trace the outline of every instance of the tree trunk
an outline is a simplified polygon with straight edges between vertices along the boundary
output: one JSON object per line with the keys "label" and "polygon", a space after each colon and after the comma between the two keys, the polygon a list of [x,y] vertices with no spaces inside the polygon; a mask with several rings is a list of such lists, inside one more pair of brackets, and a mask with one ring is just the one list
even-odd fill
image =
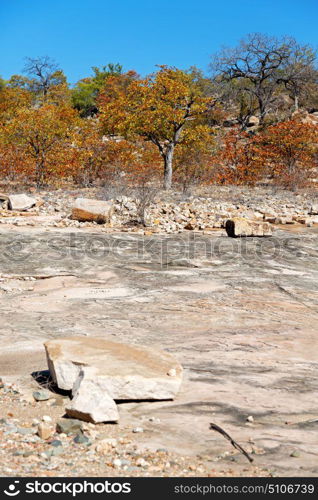
{"label": "tree trunk", "polygon": [[172,184],[172,166],[174,150],[174,146],[172,145],[168,147],[166,151],[163,155],[164,161],[164,189],[167,190],[171,188]]}
{"label": "tree trunk", "polygon": [[294,107],[296,109],[294,109],[296,113],[299,109],[299,100],[298,95],[295,94],[294,97]]}
{"label": "tree trunk", "polygon": [[44,161],[41,157],[41,159],[37,161],[36,166],[36,184],[37,188],[39,188],[43,187],[44,183],[44,172],[45,170],[44,165]]}

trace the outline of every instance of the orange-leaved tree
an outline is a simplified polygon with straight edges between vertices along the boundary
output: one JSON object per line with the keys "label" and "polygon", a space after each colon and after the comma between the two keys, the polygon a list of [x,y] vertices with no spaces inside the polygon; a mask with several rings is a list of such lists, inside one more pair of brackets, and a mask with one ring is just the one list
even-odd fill
{"label": "orange-leaved tree", "polygon": [[213,169],[213,159],[215,147],[215,138],[211,133],[211,129],[205,125],[199,125],[194,128],[189,128],[185,130],[182,141],[176,149],[175,156],[175,177],[177,181],[182,186],[184,193],[193,185],[201,183],[210,183],[214,176]]}
{"label": "orange-leaved tree", "polygon": [[118,134],[130,138],[137,136],[142,137],[151,142],[156,146],[164,162],[164,188],[169,189],[172,183],[173,159],[176,146],[180,143],[187,127],[192,128],[198,125],[203,116],[212,105],[212,99],[204,95],[200,86],[196,84],[191,75],[178,69],[162,66],[157,73],[143,80],[134,80],[126,87],[120,84],[121,77],[112,77],[107,80],[104,91],[100,95],[99,107],[101,112],[100,118],[106,134]]}
{"label": "orange-leaved tree", "polygon": [[68,166],[68,159],[72,144],[72,136],[77,123],[77,112],[68,105],[58,105],[47,103],[39,107],[22,107],[17,109],[14,117],[1,125],[0,130],[0,140],[2,147],[11,146],[18,148],[20,154],[26,164],[31,166],[31,170],[30,174],[35,180],[37,187],[41,187],[47,181],[50,176],[56,175],[58,170],[58,175],[63,175]]}
{"label": "orange-leaved tree", "polygon": [[318,126],[313,124],[306,123],[296,120],[290,120],[270,126],[253,139],[254,149],[254,160],[258,165],[262,165],[266,167],[269,174],[275,182],[289,188],[294,188],[307,182],[309,178],[318,166]]}
{"label": "orange-leaved tree", "polygon": [[93,119],[81,119],[80,124],[76,129],[73,138],[73,177],[76,182],[82,185],[87,186],[94,184],[96,181],[107,182],[112,182],[123,174],[136,163],[137,151],[135,145],[121,138],[114,138],[102,137],[98,120]]}
{"label": "orange-leaved tree", "polygon": [[252,136],[245,132],[237,128],[233,128],[223,137],[219,138],[220,145],[215,154],[215,162],[217,173],[215,178],[218,183],[225,184],[236,184],[234,185],[246,184],[253,185],[262,175],[263,171],[262,164],[256,161],[256,150]]}

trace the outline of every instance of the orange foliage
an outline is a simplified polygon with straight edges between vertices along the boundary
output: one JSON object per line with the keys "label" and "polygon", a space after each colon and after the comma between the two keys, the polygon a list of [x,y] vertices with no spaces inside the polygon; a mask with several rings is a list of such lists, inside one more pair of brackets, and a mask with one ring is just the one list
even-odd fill
{"label": "orange foliage", "polygon": [[202,117],[207,110],[212,100],[202,95],[202,91],[199,86],[194,83],[191,76],[178,69],[162,66],[156,74],[143,80],[132,80],[128,86],[123,85],[121,76],[108,78],[104,92],[100,94],[99,106],[101,113],[101,119],[105,132],[109,134],[120,134],[128,139],[143,138],[155,145],[163,160],[164,170],[164,184],[167,189],[171,186],[172,172],[172,164],[175,147],[181,142],[187,128],[193,128],[199,124]]}
{"label": "orange foliage", "polygon": [[239,129],[232,129],[226,134],[222,145],[215,155],[215,164],[217,168],[215,179],[216,183],[227,184],[243,184],[254,185],[257,180],[262,176],[262,169],[259,163],[255,162],[255,149],[252,138],[248,133],[240,131]]}
{"label": "orange foliage", "polygon": [[[71,155],[71,147],[72,137],[77,121],[77,114],[71,107],[63,105],[56,105],[47,103],[38,108],[34,107],[24,107],[17,109],[15,115],[6,122],[0,125],[0,154],[5,161],[9,158],[6,152],[6,147],[20,156],[15,168],[21,173],[26,174],[35,181],[38,188],[46,183],[51,177],[68,175],[67,165]],[[4,169],[10,170],[10,165],[3,164]]]}
{"label": "orange foliage", "polygon": [[256,153],[255,163],[260,166],[265,166],[269,175],[273,178],[274,182],[288,188],[294,188],[305,184],[318,166],[317,156],[318,152],[318,126],[294,120],[290,120],[273,125],[264,130],[262,133],[255,137],[253,143]]}

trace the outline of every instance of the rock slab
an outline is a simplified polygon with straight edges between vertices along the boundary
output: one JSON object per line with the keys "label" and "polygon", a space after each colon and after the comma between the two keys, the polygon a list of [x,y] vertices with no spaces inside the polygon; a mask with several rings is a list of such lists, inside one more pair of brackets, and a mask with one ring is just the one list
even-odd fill
{"label": "rock slab", "polygon": [[72,392],[73,398],[69,405],[66,408],[67,415],[71,417],[93,423],[108,422],[116,422],[120,419],[115,401],[108,395],[107,390],[103,385],[103,380],[100,378],[94,378],[94,370],[91,374],[89,369],[83,367],[74,385]]}
{"label": "rock slab", "polygon": [[65,390],[72,390],[73,399],[66,410],[69,416],[93,422],[118,421],[117,409],[113,400],[160,400],[173,399],[179,390],[182,379],[182,367],[172,355],[160,350],[115,342],[99,338],[74,337],[51,340],[45,343],[48,365],[52,378],[59,388]]}
{"label": "rock slab", "polygon": [[12,195],[8,196],[8,207],[10,210],[19,211],[24,211],[29,209],[35,206],[36,204],[36,199],[27,195],[23,194],[14,194],[16,195]]}
{"label": "rock slab", "polygon": [[262,223],[249,221],[243,218],[234,218],[232,219],[228,219],[225,224],[225,228],[228,236],[231,237],[246,237],[257,236],[255,237],[272,236],[272,230],[270,224],[267,222]]}
{"label": "rock slab", "polygon": [[100,200],[83,198],[77,198],[74,205],[72,209],[72,219],[77,220],[81,222],[91,222],[104,223],[109,222],[113,211],[113,206],[112,202]]}

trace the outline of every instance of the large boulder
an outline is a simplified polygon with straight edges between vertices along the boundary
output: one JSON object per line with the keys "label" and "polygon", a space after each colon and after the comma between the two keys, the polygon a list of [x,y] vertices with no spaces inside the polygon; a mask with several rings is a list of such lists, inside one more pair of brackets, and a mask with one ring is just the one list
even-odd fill
{"label": "large boulder", "polygon": [[73,207],[72,212],[72,219],[77,220],[81,222],[90,222],[105,223],[110,221],[113,209],[113,205],[111,201],[107,201],[91,199],[83,198],[77,198]]}
{"label": "large boulder", "polygon": [[25,194],[16,194],[12,195],[8,195],[8,207],[10,210],[19,211],[24,211],[29,209],[35,206],[36,204],[36,199]]}
{"label": "large boulder", "polygon": [[256,237],[271,236],[272,234],[272,230],[270,224],[267,222],[261,223],[257,222],[249,221],[243,218],[234,218],[226,220],[225,227],[228,237],[243,237],[258,236]]}
{"label": "large boulder", "polygon": [[67,410],[68,415],[74,417],[94,422],[111,421],[118,420],[117,410],[113,400],[160,400],[173,399],[179,390],[182,379],[182,368],[175,358],[166,352],[155,349],[115,342],[99,338],[74,337],[51,340],[45,343],[48,365],[52,378],[59,388],[65,390],[72,390],[73,399]]}

